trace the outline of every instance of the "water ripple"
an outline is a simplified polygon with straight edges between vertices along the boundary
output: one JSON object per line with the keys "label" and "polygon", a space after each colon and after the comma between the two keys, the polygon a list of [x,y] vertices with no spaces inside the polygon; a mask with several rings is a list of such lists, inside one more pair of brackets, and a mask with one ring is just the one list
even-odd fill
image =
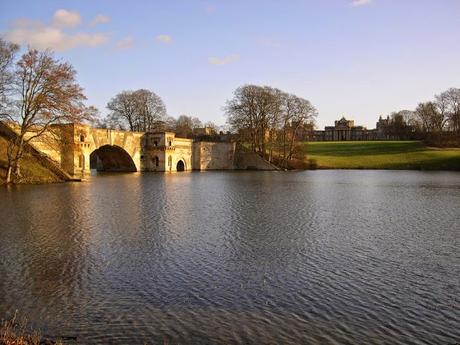
{"label": "water ripple", "polygon": [[10,316],[16,309],[30,318],[34,326],[51,335],[77,336],[80,344],[176,344],[447,344],[460,342],[460,211],[460,174],[442,173],[375,171],[317,171],[285,173],[253,173],[133,174],[98,177],[87,183],[22,187],[0,190],[0,213],[2,217],[0,233],[0,316]]}

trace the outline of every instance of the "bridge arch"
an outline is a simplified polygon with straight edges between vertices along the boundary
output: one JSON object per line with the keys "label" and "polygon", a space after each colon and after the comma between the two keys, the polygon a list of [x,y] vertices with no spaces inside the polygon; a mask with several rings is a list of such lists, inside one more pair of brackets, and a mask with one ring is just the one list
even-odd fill
{"label": "bridge arch", "polygon": [[137,172],[136,166],[132,158],[129,153],[120,146],[112,145],[104,145],[93,151],[90,155],[90,169],[94,169],[98,171],[119,172]]}
{"label": "bridge arch", "polygon": [[176,166],[176,170],[177,172],[181,172],[186,170],[186,166],[184,161],[185,160],[182,159],[178,160]]}

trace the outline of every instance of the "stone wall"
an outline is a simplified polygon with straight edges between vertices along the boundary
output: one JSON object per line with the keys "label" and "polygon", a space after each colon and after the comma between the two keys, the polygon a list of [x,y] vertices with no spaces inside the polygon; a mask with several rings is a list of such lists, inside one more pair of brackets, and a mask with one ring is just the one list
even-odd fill
{"label": "stone wall", "polygon": [[176,172],[179,161],[181,161],[185,164],[184,171],[191,171],[193,168],[192,158],[193,152],[192,153],[193,140],[191,139],[179,138],[175,137],[173,142],[174,146],[174,151],[172,154],[172,165],[169,171]]}
{"label": "stone wall", "polygon": [[235,168],[234,163],[235,151],[236,143],[224,142],[193,142],[193,170],[231,170]]}
{"label": "stone wall", "polygon": [[239,146],[236,151],[235,158],[235,169],[240,170],[266,170],[270,171],[275,170],[280,170],[276,166],[270,163],[257,154],[243,148]]}
{"label": "stone wall", "polygon": [[[57,136],[48,134],[45,133],[39,140],[32,139],[29,143],[24,146],[24,150],[34,156],[40,164],[49,170],[59,178],[65,181],[72,180],[72,176],[66,170],[62,168],[62,162],[60,154],[61,150]],[[0,122],[0,135],[13,141],[18,132],[18,128],[14,128],[11,124],[7,125],[6,123]]]}
{"label": "stone wall", "polygon": [[154,133],[146,133],[142,139],[142,149],[141,161],[142,171],[173,172],[177,171],[178,165],[182,161],[184,171],[188,171],[192,170],[192,139],[181,138],[175,137],[175,133],[171,132],[158,132]]}

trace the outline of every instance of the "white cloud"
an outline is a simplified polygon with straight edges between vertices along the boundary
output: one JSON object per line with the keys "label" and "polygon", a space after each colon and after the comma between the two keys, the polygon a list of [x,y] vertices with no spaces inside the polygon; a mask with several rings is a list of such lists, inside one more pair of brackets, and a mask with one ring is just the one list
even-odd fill
{"label": "white cloud", "polygon": [[167,44],[172,43],[172,37],[170,35],[164,34],[159,34],[161,35],[157,35],[155,38],[156,41],[161,43],[165,43]]}
{"label": "white cloud", "polygon": [[53,25],[55,26],[64,28],[65,27],[75,27],[79,25],[81,21],[81,17],[79,13],[76,11],[70,11],[63,9],[59,9],[54,13],[53,20]]}
{"label": "white cloud", "polygon": [[371,3],[372,0],[353,0],[351,4],[353,5],[351,6],[361,6],[366,5],[370,3]]}
{"label": "white cloud", "polygon": [[90,26],[95,26],[99,24],[103,24],[111,22],[110,21],[110,17],[107,16],[102,14],[98,14],[91,22]]}
{"label": "white cloud", "polygon": [[210,57],[208,60],[209,63],[213,65],[220,65],[218,66],[224,65],[235,62],[239,60],[240,60],[240,56],[236,54],[221,58],[214,57]]}
{"label": "white cloud", "polygon": [[65,10],[58,10],[55,13],[50,24],[46,24],[41,22],[28,19],[23,19],[13,22],[11,26],[4,34],[5,38],[15,43],[22,45],[28,45],[34,48],[42,50],[47,49],[51,49],[57,51],[62,51],[82,46],[91,47],[95,47],[105,43],[108,39],[108,33],[72,32],[66,31],[66,28],[74,28],[79,25],[81,19],[79,13]]}
{"label": "white cloud", "polygon": [[128,36],[127,36],[116,43],[115,48],[119,50],[124,50],[129,49],[134,47],[134,41],[132,37]]}

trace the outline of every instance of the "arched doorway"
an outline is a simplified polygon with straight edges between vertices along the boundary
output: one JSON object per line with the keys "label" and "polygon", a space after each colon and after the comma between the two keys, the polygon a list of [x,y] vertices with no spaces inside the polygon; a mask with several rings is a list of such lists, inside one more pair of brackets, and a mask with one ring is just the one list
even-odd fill
{"label": "arched doorway", "polygon": [[136,172],[137,170],[135,165],[130,155],[122,148],[118,146],[105,145],[92,152],[90,156],[90,169],[92,170],[114,172]]}
{"label": "arched doorway", "polygon": [[155,156],[151,158],[152,170],[157,171],[160,169],[160,160],[158,156]]}
{"label": "arched doorway", "polygon": [[177,163],[176,170],[179,172],[185,171],[185,165],[183,161],[184,160],[179,160]]}

